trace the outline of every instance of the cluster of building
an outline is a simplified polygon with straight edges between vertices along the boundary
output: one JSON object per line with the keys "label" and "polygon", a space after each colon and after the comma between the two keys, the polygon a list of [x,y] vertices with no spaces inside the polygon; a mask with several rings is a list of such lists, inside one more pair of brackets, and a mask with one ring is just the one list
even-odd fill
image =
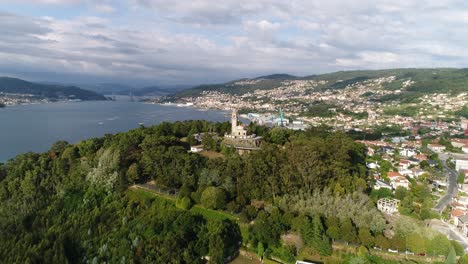
{"label": "cluster of building", "polygon": [[8,106],[24,104],[49,103],[50,101],[44,98],[41,98],[31,94],[16,94],[6,93],[0,92],[0,103],[4,103],[3,104]]}
{"label": "cluster of building", "polygon": [[[367,79],[346,85],[346,80],[340,89],[321,89],[329,82],[325,80],[287,80],[281,81],[278,87],[271,89],[258,89],[238,95],[213,91],[205,91],[199,96],[182,98],[183,102],[200,108],[221,109],[225,110],[235,108],[239,109],[246,108],[261,112],[274,113],[279,107],[283,107],[288,116],[300,116],[303,122],[312,125],[328,124],[338,128],[349,129],[358,128],[362,129],[380,125],[395,124],[414,129],[415,124],[425,123],[454,116],[454,112],[462,108],[468,100],[468,93],[462,93],[455,96],[448,94],[435,94],[423,96],[418,102],[404,105],[408,107],[416,107],[417,111],[411,116],[402,116],[391,114],[386,114],[387,109],[401,107],[400,103],[396,101],[382,102],[377,99],[387,95],[398,95],[414,82],[409,79],[402,83],[400,89],[388,89],[387,86],[396,80],[395,76]],[[334,104],[342,110],[329,117],[307,116],[306,112],[309,106],[317,102]],[[266,80],[256,79],[235,82],[229,85],[234,87],[259,85]],[[437,122],[434,130],[444,132],[454,124]],[[354,116],[346,113],[368,113],[366,118]],[[335,107],[329,111],[336,111]],[[339,81],[333,85],[339,85]],[[434,127],[433,123],[428,126]]]}

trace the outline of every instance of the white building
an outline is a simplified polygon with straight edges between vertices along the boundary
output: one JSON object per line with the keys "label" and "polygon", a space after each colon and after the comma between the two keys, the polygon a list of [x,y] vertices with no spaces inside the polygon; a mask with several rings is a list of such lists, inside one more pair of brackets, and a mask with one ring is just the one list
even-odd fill
{"label": "white building", "polygon": [[441,152],[445,151],[446,147],[442,145],[438,144],[428,144],[427,147],[431,150],[438,153],[443,153]]}
{"label": "white building", "polygon": [[468,119],[462,119],[461,122],[461,128],[464,130],[468,130]]}
{"label": "white building", "polygon": [[456,159],[455,165],[456,165],[455,167],[457,171],[460,170],[467,170],[468,168],[468,158],[460,158]]}
{"label": "white building", "polygon": [[403,149],[399,152],[400,156],[411,157],[412,157],[417,154],[414,150],[410,149],[405,149],[407,148]]}
{"label": "white building", "polygon": [[374,189],[378,190],[382,188],[385,188],[390,190],[394,189],[391,187],[393,186],[388,183],[384,181],[380,180],[376,180],[375,184],[374,185]]}
{"label": "white building", "polygon": [[465,153],[468,153],[468,145],[466,145],[462,147],[462,151]]}
{"label": "white building", "polygon": [[191,146],[190,152],[195,153],[197,153],[203,151],[203,146],[201,145],[197,145],[199,146]]}

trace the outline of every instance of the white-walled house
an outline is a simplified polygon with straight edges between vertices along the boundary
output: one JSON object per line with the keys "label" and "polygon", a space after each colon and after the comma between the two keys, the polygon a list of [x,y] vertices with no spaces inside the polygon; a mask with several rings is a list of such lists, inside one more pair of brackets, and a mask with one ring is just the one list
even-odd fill
{"label": "white-walled house", "polygon": [[427,147],[431,150],[438,153],[441,153],[445,151],[446,147],[442,145],[438,144],[428,144]]}
{"label": "white-walled house", "polygon": [[393,189],[392,185],[382,180],[376,180],[375,184],[374,185],[374,189],[378,190],[382,188],[390,189],[391,190]]}
{"label": "white-walled house", "polygon": [[402,175],[398,172],[388,172],[387,176],[390,180],[390,183],[394,189],[401,187],[408,189],[409,189],[409,181]]}
{"label": "white-walled house", "polygon": [[468,168],[468,158],[457,158],[455,162],[455,169],[458,171],[463,170],[467,170]]}
{"label": "white-walled house", "polygon": [[416,155],[418,153],[412,149],[405,148],[405,149],[400,150],[400,153],[399,151],[400,156],[408,157],[412,157]]}

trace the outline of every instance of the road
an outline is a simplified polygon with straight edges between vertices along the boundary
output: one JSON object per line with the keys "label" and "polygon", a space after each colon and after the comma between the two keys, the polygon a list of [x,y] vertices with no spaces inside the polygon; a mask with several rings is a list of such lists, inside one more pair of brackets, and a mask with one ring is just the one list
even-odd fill
{"label": "road", "polygon": [[435,220],[435,219],[431,221],[431,223],[430,227],[431,227],[436,230],[443,234],[445,234],[449,239],[454,240],[460,243],[464,248],[466,251],[468,248],[468,238],[463,236],[460,231],[457,230],[456,227],[452,226],[452,225],[447,223],[440,220]]}
{"label": "road", "polygon": [[448,205],[452,200],[452,198],[456,196],[458,188],[457,183],[457,181],[458,173],[454,170],[448,167],[446,162],[449,157],[449,154],[439,154],[439,159],[441,160],[444,167],[444,172],[446,175],[448,179],[448,185],[447,192],[444,197],[441,198],[438,203],[435,207],[434,210],[436,210],[439,214],[443,212]]}

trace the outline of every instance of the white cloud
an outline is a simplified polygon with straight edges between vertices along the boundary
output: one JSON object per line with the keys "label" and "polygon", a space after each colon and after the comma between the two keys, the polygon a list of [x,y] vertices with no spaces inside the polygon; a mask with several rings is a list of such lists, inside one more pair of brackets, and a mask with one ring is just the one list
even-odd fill
{"label": "white cloud", "polygon": [[468,25],[468,3],[458,0],[423,1],[365,0],[356,1],[336,0],[287,0],[234,0],[216,1],[212,0],[174,1],[156,0],[101,1],[81,0],[40,0],[33,3],[39,5],[65,5],[82,5],[86,8],[85,16],[60,19],[50,17],[36,18],[0,13],[0,50],[5,61],[0,61],[1,69],[4,73],[9,64],[16,65],[11,72],[24,68],[29,70],[55,71],[71,74],[75,71],[96,76],[112,76],[123,79],[136,78],[166,82],[211,82],[275,72],[286,72],[299,75],[346,69],[406,67],[466,66],[468,55],[466,29]]}

